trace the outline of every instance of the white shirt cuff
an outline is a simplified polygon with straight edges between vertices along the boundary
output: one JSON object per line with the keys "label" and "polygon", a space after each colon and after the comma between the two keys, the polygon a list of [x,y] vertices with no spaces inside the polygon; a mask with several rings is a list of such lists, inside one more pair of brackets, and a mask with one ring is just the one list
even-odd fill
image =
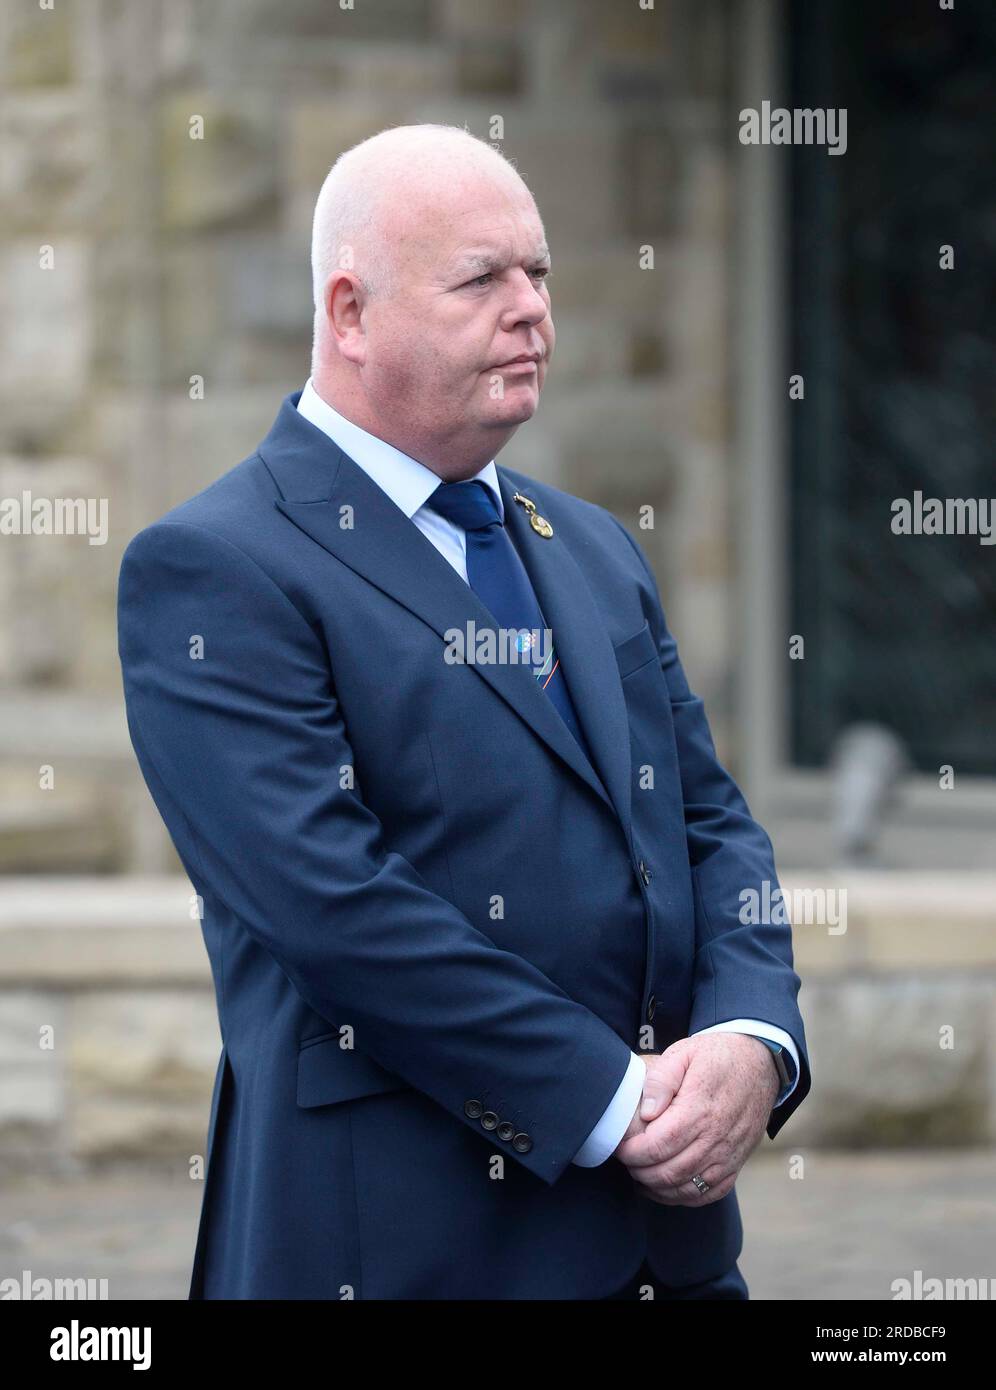
{"label": "white shirt cuff", "polygon": [[632,1053],[628,1068],[616,1092],[602,1116],[572,1161],[578,1166],[593,1167],[600,1165],[612,1154],[622,1139],[633,1117],[642,1096],[646,1065],[639,1054]]}

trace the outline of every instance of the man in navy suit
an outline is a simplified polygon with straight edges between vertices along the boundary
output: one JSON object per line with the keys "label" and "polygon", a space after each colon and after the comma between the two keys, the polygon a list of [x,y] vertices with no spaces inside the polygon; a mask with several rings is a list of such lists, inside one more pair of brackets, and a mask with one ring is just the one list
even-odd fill
{"label": "man in navy suit", "polygon": [[735,1178],[766,1130],[772,1139],[811,1085],[788,926],[742,921],[744,896],[777,888],[771,844],[717,758],[701,702],[689,689],[646,558],[608,511],[494,463],[495,455],[535,412],[554,344],[544,226],[523,179],[496,150],[455,127],[417,126],[386,130],[342,155],[321,189],[314,217],[315,336],[311,378],[286,399],[259,450],[134,538],[122,559],[118,638],[131,737],[145,778],[200,900],[223,1040],[211,1106],[206,1181],[189,1297],[197,1299],[588,1299],[626,1297],[745,1298]]}

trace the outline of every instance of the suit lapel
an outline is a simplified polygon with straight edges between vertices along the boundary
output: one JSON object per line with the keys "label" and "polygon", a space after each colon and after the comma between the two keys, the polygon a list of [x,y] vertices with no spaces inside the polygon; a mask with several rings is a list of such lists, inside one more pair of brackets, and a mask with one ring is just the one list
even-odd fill
{"label": "suit lapel", "polygon": [[[562,538],[555,515],[547,515],[555,533],[549,538],[542,537],[530,526],[525,508],[513,500],[516,490],[530,498],[531,480],[497,465],[504,506],[506,529],[525,565],[547,624],[552,629],[554,645],[573,701],[598,770],[628,836],[631,816],[631,767],[629,721],[617,663],[610,638],[583,573]],[[536,509],[545,515],[543,504]]]}
{"label": "suit lapel", "polygon": [[[275,422],[259,451],[282,495],[274,505],[313,540],[434,630],[445,643],[448,629],[493,626],[493,618],[474,593],[408,517],[336,444],[297,412],[298,391],[286,397]],[[594,770],[551,702],[526,667],[513,665],[470,665],[549,747],[622,817],[629,834],[629,732],[614,652],[580,571],[557,538],[544,542],[532,532],[511,495],[516,489],[499,470],[507,526],[535,587],[598,768]],[[538,555],[541,547],[553,547],[552,554]]]}

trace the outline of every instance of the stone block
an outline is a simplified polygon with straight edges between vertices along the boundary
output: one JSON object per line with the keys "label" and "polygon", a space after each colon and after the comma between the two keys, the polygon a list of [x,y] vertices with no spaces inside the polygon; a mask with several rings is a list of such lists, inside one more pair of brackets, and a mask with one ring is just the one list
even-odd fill
{"label": "stone block", "polygon": [[[4,635],[0,642],[0,662],[8,676],[25,683],[49,683],[78,673],[88,640],[94,637],[103,620],[100,588],[110,582],[111,563],[107,543],[90,544],[90,531],[79,534],[4,534],[0,548],[0,574],[4,582],[0,609],[5,615]],[[109,521],[110,505],[103,512],[101,481],[94,466],[82,457],[56,459],[0,459],[0,497],[20,500],[26,490],[32,499],[82,499],[88,509],[80,523],[73,514],[72,525],[93,526],[94,539],[101,541],[102,515]],[[89,593],[94,602],[85,608],[77,601],[80,593]],[[30,514],[21,517],[21,526],[30,521]]]}
{"label": "stone block", "polygon": [[[162,181],[162,224],[168,232],[194,232],[273,217],[279,188],[279,125],[272,105],[262,93],[223,93],[201,89],[173,93],[164,99],[161,109],[160,169]],[[191,122],[196,116],[203,119],[203,138],[191,139]]]}
{"label": "stone block", "polygon": [[210,992],[211,976],[193,889],[182,874],[150,876],[32,877],[7,878],[0,906],[0,983],[9,991],[40,983],[86,998],[90,990],[113,988],[142,1000],[145,990],[166,987],[198,998]]}
{"label": "stone block", "polygon": [[500,34],[513,34],[525,28],[536,13],[526,0],[505,0],[500,4],[482,3],[482,0],[439,0],[438,11],[442,28],[447,36],[464,36],[483,37]]}
{"label": "stone block", "polygon": [[[9,241],[0,254],[0,270],[5,288],[4,334],[0,338],[0,386],[5,397],[22,396],[38,410],[43,400],[45,410],[55,407],[61,398],[79,396],[86,388],[92,331],[92,304],[89,294],[89,248],[83,238],[39,236]],[[52,268],[41,268],[40,247],[52,246]]]}
{"label": "stone block", "polygon": [[59,4],[44,10],[36,3],[9,7],[4,19],[5,39],[4,86],[11,89],[63,86],[74,79],[73,45],[76,16],[75,7]]}
{"label": "stone block", "polygon": [[338,41],[338,46],[352,42],[375,40],[398,43],[430,39],[436,31],[436,10],[433,0],[379,0],[375,6],[355,0],[351,8],[343,8],[329,0],[240,0],[239,6],[225,12],[234,24],[233,42],[244,35],[257,42],[267,43],[275,39],[283,40]]}
{"label": "stone block", "polygon": [[209,1080],[200,1095],[185,1100],[169,1099],[145,1100],[137,1096],[126,1099],[104,1095],[77,1100],[70,1109],[69,1128],[72,1157],[85,1163],[128,1161],[169,1160],[180,1170],[187,1170],[191,1154],[204,1153],[211,1089]]}
{"label": "stone block", "polygon": [[545,114],[539,120],[523,106],[505,113],[505,136],[501,150],[514,162],[533,193],[552,248],[562,246],[572,253],[592,251],[614,241],[625,227],[621,214],[620,160],[623,156],[616,127],[596,111],[577,110]]}
{"label": "stone block", "polygon": [[200,1098],[206,1077],[212,1080],[220,1046],[214,996],[210,991],[100,990],[75,997],[69,1017],[69,1080],[78,1095],[108,1094],[123,1097],[141,1097],[147,1100]]}
{"label": "stone block", "polygon": [[[64,1005],[58,994],[35,990],[14,990],[0,995],[0,1154],[4,1166],[15,1166],[30,1161],[31,1155],[57,1148],[65,1101]],[[54,1029],[52,1048],[41,1046],[42,1028]]]}
{"label": "stone block", "polygon": [[4,104],[0,118],[0,188],[9,233],[36,234],[39,241],[51,241],[68,230],[85,232],[99,215],[110,179],[111,162],[100,158],[96,121],[87,101],[77,92],[54,89],[23,95]]}
{"label": "stone block", "polygon": [[499,97],[516,96],[523,92],[526,81],[525,65],[519,38],[490,36],[479,38],[464,37],[457,42],[454,55],[456,91],[469,94],[492,94]]}
{"label": "stone block", "polygon": [[72,1098],[69,1120],[71,1150],[83,1160],[184,1155],[203,1145],[206,1112],[221,1045],[212,991],[99,992],[75,998],[71,1013],[71,1046],[68,1075]]}
{"label": "stone block", "polygon": [[[992,983],[961,978],[850,978],[805,983],[800,995],[814,1080],[813,1092],[787,1126],[787,1143],[864,1148],[901,1146],[922,1147],[983,1143],[992,1133],[991,1091]],[[953,1047],[942,1047],[943,1031],[953,1028]]]}
{"label": "stone block", "polygon": [[306,336],[309,344],[312,330],[313,306],[309,252],[306,245],[293,249],[267,235],[251,235],[229,241],[220,257],[217,272],[221,282],[222,309],[226,332],[235,335],[283,335],[299,341]]}

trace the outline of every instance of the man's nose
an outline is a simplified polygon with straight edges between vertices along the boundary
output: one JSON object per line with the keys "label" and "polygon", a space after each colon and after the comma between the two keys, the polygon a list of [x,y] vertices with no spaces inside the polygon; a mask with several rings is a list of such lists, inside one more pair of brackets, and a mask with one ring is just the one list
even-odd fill
{"label": "man's nose", "polygon": [[536,284],[523,271],[521,278],[517,277],[515,283],[515,289],[505,314],[512,323],[525,322],[534,325],[540,323],[549,311],[549,307]]}

